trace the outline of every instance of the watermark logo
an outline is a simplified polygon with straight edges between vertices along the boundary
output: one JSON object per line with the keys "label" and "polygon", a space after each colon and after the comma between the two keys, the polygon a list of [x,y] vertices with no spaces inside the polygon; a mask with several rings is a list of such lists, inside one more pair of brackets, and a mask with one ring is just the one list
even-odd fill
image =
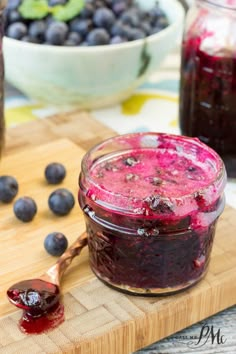
{"label": "watermark logo", "polygon": [[223,345],[225,344],[227,339],[226,338],[222,332],[223,331],[219,328],[214,328],[214,325],[210,326],[206,324],[204,324],[201,329],[200,332],[199,336],[176,336],[172,338],[176,340],[180,343],[185,344],[190,348],[193,349],[199,348],[197,347],[202,347],[208,344],[209,345]]}

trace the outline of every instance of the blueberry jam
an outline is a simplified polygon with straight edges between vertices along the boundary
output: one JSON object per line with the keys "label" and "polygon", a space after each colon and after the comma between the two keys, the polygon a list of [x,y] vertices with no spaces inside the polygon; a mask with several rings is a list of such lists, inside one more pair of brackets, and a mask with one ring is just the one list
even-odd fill
{"label": "blueberry jam", "polygon": [[[206,5],[204,0],[203,4],[198,6],[198,13],[194,14],[194,8],[189,15],[188,27],[186,29],[182,45],[181,81],[180,90],[180,126],[182,134],[190,136],[197,137],[202,141],[218,152],[224,161],[227,171],[229,177],[236,177],[236,146],[235,142],[236,130],[236,66],[235,37],[236,4],[234,1],[233,11],[229,9],[217,9],[217,7],[212,5]],[[223,0],[219,6],[224,4]]]}
{"label": "blueberry jam", "polygon": [[223,192],[226,181],[226,176],[223,162],[215,152],[197,139],[154,133],[142,133],[119,136],[108,140],[89,151],[83,159],[80,180],[79,203],[84,212],[88,236],[88,242],[91,268],[98,277],[107,284],[122,291],[146,295],[172,293],[191,286],[204,276],[208,267],[217,221],[224,208],[224,199]]}
{"label": "blueberry jam", "polygon": [[20,282],[10,287],[7,293],[10,302],[17,307],[23,310],[23,313],[19,323],[20,330],[27,334],[40,334],[46,332],[55,328],[64,321],[64,308],[60,301],[60,292],[58,286],[40,279],[33,279]]}

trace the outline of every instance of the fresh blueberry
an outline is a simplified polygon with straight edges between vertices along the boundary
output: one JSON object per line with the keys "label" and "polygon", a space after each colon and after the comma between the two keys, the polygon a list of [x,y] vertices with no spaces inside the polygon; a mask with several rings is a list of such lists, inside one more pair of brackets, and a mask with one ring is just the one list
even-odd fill
{"label": "fresh blueberry", "polygon": [[28,197],[23,197],[19,199],[14,203],[14,207],[13,209],[16,217],[20,220],[24,222],[28,222],[32,220],[36,214],[37,210],[37,206],[35,202],[32,198]]}
{"label": "fresh blueberry", "polygon": [[10,203],[14,198],[18,192],[18,183],[17,181],[14,177],[10,176],[1,176],[0,179],[0,201],[1,201],[5,203]]}
{"label": "fresh blueberry", "polygon": [[32,43],[40,44],[41,42],[37,40],[32,38],[28,35],[27,35],[23,37],[22,36],[21,41],[25,42]]}
{"label": "fresh blueberry", "polygon": [[6,33],[8,37],[19,40],[27,34],[27,27],[24,23],[20,22],[16,22],[11,24],[10,24],[7,30],[7,33]]}
{"label": "fresh blueberry", "polygon": [[48,15],[44,20],[45,22],[47,27],[53,23],[55,22],[59,22],[51,15]]}
{"label": "fresh blueberry", "polygon": [[60,256],[64,253],[68,246],[68,241],[65,235],[59,232],[54,232],[49,234],[48,234],[44,241],[44,247],[45,249],[50,255],[55,256]]}
{"label": "fresh blueberry", "polygon": [[88,35],[87,37],[87,41],[90,47],[91,46],[100,45],[104,45],[109,44],[110,40],[110,37],[108,33],[105,29],[99,28],[92,30]]}
{"label": "fresh blueberry", "polygon": [[151,35],[158,33],[162,30],[162,28],[158,26],[154,27],[153,27],[150,32],[150,36]]}
{"label": "fresh blueberry", "polygon": [[68,35],[67,39],[64,44],[64,45],[69,46],[75,46],[79,45],[82,41],[82,38],[80,34],[76,32],[70,32]]}
{"label": "fresh blueberry", "polygon": [[150,10],[148,13],[150,20],[151,24],[154,25],[159,18],[163,16],[165,16],[165,14],[163,10],[157,5],[151,9]]}
{"label": "fresh blueberry", "polygon": [[120,36],[115,36],[111,38],[110,43],[111,44],[120,44],[125,42],[128,40],[126,40]]}
{"label": "fresh blueberry", "polygon": [[114,1],[115,0],[104,0],[104,5],[111,8]]}
{"label": "fresh blueberry", "polygon": [[71,210],[74,207],[75,201],[73,194],[68,190],[64,188],[63,188],[55,190],[49,197],[48,202],[49,207],[53,213],[60,216],[67,215]]}
{"label": "fresh blueberry", "polygon": [[28,31],[30,38],[31,38],[36,41],[41,42],[43,42],[45,38],[46,24],[46,22],[42,20],[38,20],[40,21],[34,21],[30,23]]}
{"label": "fresh blueberry", "polygon": [[130,26],[135,27],[139,27],[140,21],[140,20],[136,12],[131,10],[130,10],[123,13],[120,18],[123,23]]}
{"label": "fresh blueberry", "polygon": [[85,3],[85,5],[83,9],[82,10],[79,15],[81,19],[82,18],[87,19],[89,18],[92,18],[94,14],[95,8],[94,10],[94,5],[91,3]]}
{"label": "fresh blueberry", "polygon": [[8,19],[9,23],[20,22],[22,22],[23,19],[18,10],[11,10],[8,15]]}
{"label": "fresh blueberry", "polygon": [[118,21],[112,26],[111,31],[112,36],[120,36],[122,37],[125,33],[125,25],[120,21]]}
{"label": "fresh blueberry", "polygon": [[105,5],[104,1],[100,0],[96,0],[94,1],[96,9],[103,8]]}
{"label": "fresh blueberry", "polygon": [[53,162],[55,163],[51,163],[45,167],[45,177],[48,183],[51,184],[58,184],[62,182],[66,175],[66,170],[64,166],[60,163],[59,163]]}
{"label": "fresh blueberry", "polygon": [[117,23],[113,26],[111,30],[112,36],[119,36],[125,39],[128,39],[132,37],[133,32],[133,28],[132,28],[128,25],[126,25],[119,21],[117,21]]}
{"label": "fresh blueberry", "polygon": [[110,9],[106,8],[99,8],[95,13],[93,19],[94,23],[97,27],[101,27],[107,29],[111,28],[115,22],[115,16],[113,12]]}
{"label": "fresh blueberry", "polygon": [[114,13],[118,16],[120,16],[123,12],[127,10],[127,3],[125,1],[119,0],[121,1],[117,1],[113,4],[112,9]]}
{"label": "fresh blueberry", "polygon": [[79,33],[82,37],[85,37],[89,33],[92,28],[92,21],[87,19],[82,19],[76,18],[70,22],[70,31]]}
{"label": "fresh blueberry", "polygon": [[64,5],[66,4],[68,0],[48,0],[48,5],[52,7],[55,6],[60,5]]}
{"label": "fresh blueberry", "polygon": [[147,36],[150,35],[150,34],[152,30],[152,26],[146,21],[142,22],[140,25],[140,29],[144,31],[144,32]]}
{"label": "fresh blueberry", "polygon": [[155,24],[155,26],[157,26],[163,29],[167,27],[169,24],[168,20],[166,16],[160,16],[162,17],[158,18]]}
{"label": "fresh blueberry", "polygon": [[131,40],[131,41],[145,38],[146,36],[143,30],[136,28],[131,28],[128,34],[127,35],[129,40]]}
{"label": "fresh blueberry", "polygon": [[89,45],[87,41],[83,41],[80,45],[82,47],[88,47]]}
{"label": "fresh blueberry", "polygon": [[63,44],[66,39],[68,32],[68,27],[66,23],[59,21],[55,22],[52,22],[48,27],[45,33],[46,42],[49,44],[56,45],[63,45]]}
{"label": "fresh blueberry", "polygon": [[8,0],[7,7],[8,9],[13,10],[17,9],[21,3],[23,1],[21,0]]}

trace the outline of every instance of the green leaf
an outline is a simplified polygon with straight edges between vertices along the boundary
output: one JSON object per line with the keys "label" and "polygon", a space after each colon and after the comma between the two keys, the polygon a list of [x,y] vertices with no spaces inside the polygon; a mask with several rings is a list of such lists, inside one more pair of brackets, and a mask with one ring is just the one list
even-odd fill
{"label": "green leaf", "polygon": [[85,3],[85,0],[70,0],[64,5],[60,5],[54,6],[50,8],[50,12],[53,14],[53,17],[60,21],[68,21],[75,17],[75,16],[79,14],[84,7]]}
{"label": "green leaf", "polygon": [[85,0],[70,0],[64,5],[58,5],[50,7],[47,0],[23,0],[19,8],[20,13],[23,18],[28,19],[35,20],[45,18],[48,14],[52,14],[54,18],[60,21],[68,21],[78,15],[84,7],[85,3]]}
{"label": "green leaf", "polygon": [[48,15],[49,11],[47,0],[23,0],[22,4],[20,5],[19,10],[21,16],[26,19],[33,19],[31,20],[41,19]]}

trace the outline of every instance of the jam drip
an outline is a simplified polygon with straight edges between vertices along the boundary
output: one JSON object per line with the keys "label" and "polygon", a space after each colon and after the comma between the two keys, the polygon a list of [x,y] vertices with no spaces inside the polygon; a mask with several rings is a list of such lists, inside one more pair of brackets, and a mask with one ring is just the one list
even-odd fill
{"label": "jam drip", "polygon": [[50,331],[55,328],[59,326],[63,321],[64,323],[64,307],[59,301],[56,305],[43,315],[38,317],[33,317],[29,312],[23,311],[22,317],[21,318],[19,322],[19,327],[21,331],[27,334],[41,334]]}

